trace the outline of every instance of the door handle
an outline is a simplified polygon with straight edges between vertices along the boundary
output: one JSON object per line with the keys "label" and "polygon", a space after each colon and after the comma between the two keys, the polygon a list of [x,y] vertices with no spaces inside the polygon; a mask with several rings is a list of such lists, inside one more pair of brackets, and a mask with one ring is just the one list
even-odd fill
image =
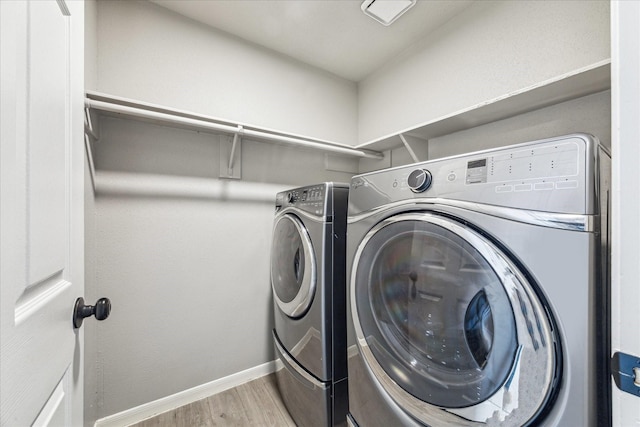
{"label": "door handle", "polygon": [[82,325],[84,318],[94,315],[97,320],[101,321],[105,319],[109,316],[111,309],[111,301],[107,298],[102,298],[98,299],[95,305],[85,305],[85,301],[81,296],[76,300],[73,312],[73,322],[74,328],[78,328]]}

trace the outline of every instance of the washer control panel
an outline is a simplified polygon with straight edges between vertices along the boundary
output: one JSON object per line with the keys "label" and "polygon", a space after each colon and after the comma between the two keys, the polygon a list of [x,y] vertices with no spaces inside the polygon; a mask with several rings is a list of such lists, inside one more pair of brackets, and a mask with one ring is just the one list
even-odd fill
{"label": "washer control panel", "polygon": [[580,154],[579,145],[571,142],[563,142],[550,145],[496,153],[485,157],[472,159],[466,162],[466,185],[487,184],[495,184],[495,192],[567,189],[578,187],[577,177],[579,172]]}
{"label": "washer control panel", "polygon": [[568,136],[522,144],[431,161],[369,173],[353,177],[351,182],[350,207],[354,211],[370,209],[380,204],[418,198],[444,198],[517,208],[573,213],[586,211],[588,196],[585,192],[588,178],[593,176],[592,153],[598,142],[587,134],[574,134]]}

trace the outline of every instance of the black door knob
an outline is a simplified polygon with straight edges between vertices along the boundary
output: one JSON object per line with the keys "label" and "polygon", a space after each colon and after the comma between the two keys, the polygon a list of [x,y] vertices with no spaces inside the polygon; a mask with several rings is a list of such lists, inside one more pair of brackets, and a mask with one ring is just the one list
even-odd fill
{"label": "black door knob", "polygon": [[84,318],[89,317],[93,315],[99,321],[106,319],[109,315],[111,310],[111,304],[108,298],[99,298],[94,306],[84,304],[84,299],[80,296],[75,303],[73,314],[73,322],[74,328],[79,328],[82,324]]}

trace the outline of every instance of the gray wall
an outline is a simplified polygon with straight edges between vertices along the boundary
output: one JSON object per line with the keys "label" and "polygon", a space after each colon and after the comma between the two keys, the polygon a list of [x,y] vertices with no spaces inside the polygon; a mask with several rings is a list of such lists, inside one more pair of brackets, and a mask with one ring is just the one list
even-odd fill
{"label": "gray wall", "polygon": [[598,137],[604,146],[611,148],[611,95],[610,90],[598,93],[555,105],[503,120],[449,135],[429,140],[429,155],[430,159],[445,157],[459,154],[552,137],[577,132],[590,133]]}
{"label": "gray wall", "polygon": [[[87,260],[86,294],[89,301],[105,295],[113,300],[113,314],[107,321],[92,325],[86,332],[85,424],[92,424],[95,420],[273,360],[267,333],[271,325],[268,258],[275,191],[285,188],[328,180],[347,181],[351,174],[324,168],[357,171],[357,160],[341,160],[318,153],[243,140],[241,181],[219,180],[219,136],[109,118],[100,122],[100,141],[96,143],[94,155],[98,173],[96,198],[87,198]],[[349,143],[356,141],[356,84],[217,32],[156,5],[141,1],[99,1],[87,1],[85,23],[87,89],[177,108],[273,129]]]}
{"label": "gray wall", "polygon": [[[268,256],[273,212],[273,196],[279,189],[328,180],[349,181],[351,174],[324,170],[325,160],[323,154],[246,141],[243,146],[243,181],[218,181],[218,144],[216,135],[203,134],[114,118],[102,120],[101,139],[95,150],[98,173],[95,212],[87,211],[87,259],[96,263],[87,267],[87,275],[94,274],[86,292],[90,299],[107,296],[113,301],[113,314],[105,323],[90,322],[86,331],[88,383],[96,382],[86,388],[88,412],[95,409],[95,418],[101,418],[270,361],[273,357],[268,337],[272,322]],[[579,131],[594,133],[608,146],[610,140],[610,95],[607,91],[429,141],[430,159]],[[392,155],[391,167],[412,162],[405,149],[399,148]],[[227,190],[222,197],[218,185],[225,185]],[[88,369],[94,361],[96,370]]]}
{"label": "gray wall", "polygon": [[[481,126],[426,140],[405,135],[419,161],[424,161],[466,153],[578,132],[589,133],[598,137],[604,146],[611,148],[611,91],[605,91],[536,110]],[[391,167],[401,166],[415,162],[403,146],[385,152],[385,159],[381,160],[363,159],[359,161],[359,174]]]}
{"label": "gray wall", "polygon": [[[384,162],[329,160],[329,171],[324,154],[247,140],[243,142],[242,181],[219,180],[219,136],[109,117],[101,122],[101,139],[95,146],[98,192],[87,199],[86,222],[86,296],[89,301],[105,295],[113,300],[113,314],[107,321],[88,323],[85,335],[86,358],[85,419],[88,425],[101,418],[270,361],[273,357],[268,335],[272,320],[269,281],[269,257],[274,193],[280,189],[328,180],[348,181],[353,172],[411,163],[405,148],[393,149]],[[87,45],[88,89],[289,131],[352,143],[356,141],[358,103],[356,84],[247,45],[146,2],[100,2],[88,4],[87,32],[98,37]],[[592,132],[608,143],[610,122],[609,93],[605,92],[422,143],[415,149],[422,160],[577,131]],[[384,105],[379,95],[414,90],[418,94],[432,86],[434,81],[420,77],[430,67],[418,49],[415,60],[406,55],[360,85],[360,140],[401,126],[404,113],[412,126],[426,111],[422,102],[391,99]],[[537,69],[536,78],[603,57],[602,40],[588,38],[555,69],[555,61]],[[468,16],[446,27],[438,40],[464,42],[453,34],[474,17]],[[607,6],[586,4],[587,20],[608,21],[608,2]],[[511,14],[523,20],[520,7],[491,2],[485,8],[501,8],[504,23]],[[478,65],[472,60],[447,64],[456,69]],[[490,10],[480,7],[479,22],[491,21]],[[249,74],[251,91],[237,90]],[[565,22],[571,40],[577,40],[571,30],[578,22]],[[296,96],[303,83],[314,92]],[[474,96],[486,96],[476,80]],[[502,31],[518,33],[518,26],[509,24]],[[250,73],[269,70],[261,81]],[[459,99],[463,94],[453,91],[446,98]],[[401,70],[411,70],[406,81]],[[574,8],[553,2],[553,7]],[[583,52],[593,43],[593,53]],[[457,56],[440,56],[450,61]],[[527,3],[522,8],[538,7]]]}
{"label": "gray wall", "polygon": [[364,80],[359,83],[358,96],[359,142],[366,142],[400,132],[474,106],[538,84],[545,81],[610,58],[609,35],[609,1],[556,1],[478,1],[471,6]]}
{"label": "gray wall", "polygon": [[357,139],[357,87],[355,83],[250,44],[222,32],[217,31],[149,2],[143,1],[115,1],[99,0],[97,20],[98,53],[97,60],[98,73],[97,86],[88,88],[115,95],[199,113],[232,121],[354,145]]}
{"label": "gray wall", "polygon": [[96,330],[86,333],[87,367],[96,386],[87,388],[88,406],[97,408],[95,418],[101,418],[274,360],[268,333],[273,325],[269,278],[269,257],[275,193],[281,189],[328,180],[349,181],[351,174],[326,171],[324,154],[245,140],[242,147],[242,181],[219,180],[219,136],[188,131],[115,118],[104,118],[101,122],[101,138],[94,151],[97,171],[96,214],[94,226],[88,211],[87,227],[95,227],[88,242],[88,257],[94,254],[96,278],[88,284],[87,295],[110,297],[113,307],[112,315],[104,322],[92,322]]}

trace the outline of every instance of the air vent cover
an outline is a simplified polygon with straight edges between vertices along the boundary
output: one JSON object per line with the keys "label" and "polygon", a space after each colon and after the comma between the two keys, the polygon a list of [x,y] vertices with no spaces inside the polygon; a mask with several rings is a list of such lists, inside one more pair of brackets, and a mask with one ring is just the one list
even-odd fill
{"label": "air vent cover", "polygon": [[387,27],[413,6],[416,2],[416,0],[366,0],[362,3],[361,8],[364,13]]}

